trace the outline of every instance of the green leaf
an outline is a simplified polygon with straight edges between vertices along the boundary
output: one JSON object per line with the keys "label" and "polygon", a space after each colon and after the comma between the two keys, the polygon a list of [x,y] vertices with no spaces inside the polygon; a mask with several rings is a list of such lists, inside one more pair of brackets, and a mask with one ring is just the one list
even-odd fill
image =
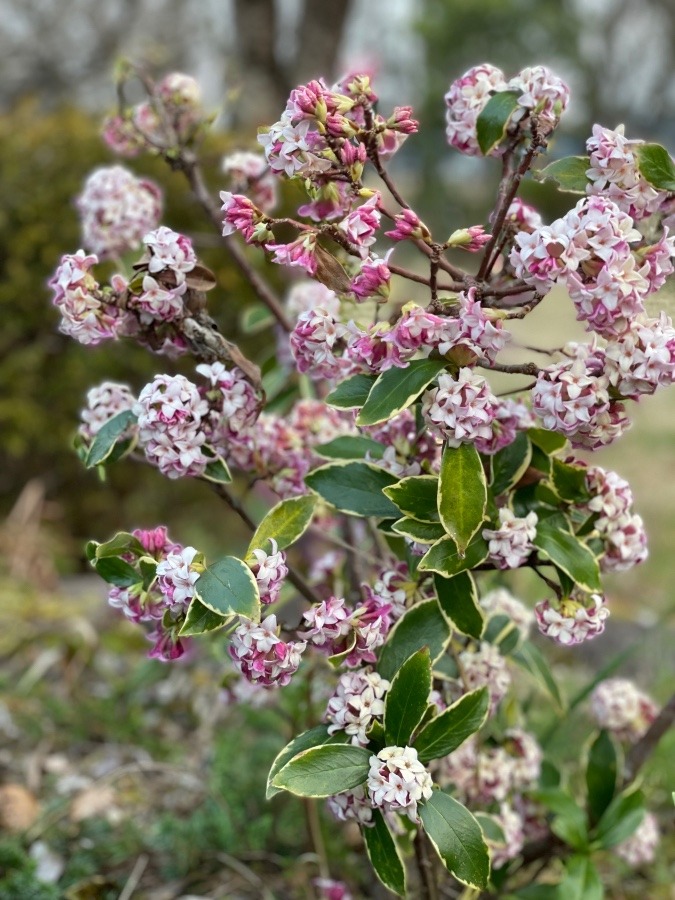
{"label": "green leaf", "polygon": [[474,815],[480,826],[486,839],[495,844],[506,845],[506,837],[501,826],[495,817],[490,814],[477,812]]}
{"label": "green leaf", "polygon": [[567,438],[559,433],[537,428],[531,428],[527,433],[532,443],[549,455],[556,453],[565,448],[567,444]]}
{"label": "green leaf", "polygon": [[362,828],[362,835],[369,859],[377,877],[384,886],[398,896],[406,897],[406,870],[395,842],[380,811],[373,810],[373,826]]}
{"label": "green leaf", "polygon": [[412,404],[427,386],[448,364],[446,360],[424,359],[411,362],[405,369],[394,367],[381,373],[373,385],[366,401],[356,420],[358,426],[374,425],[388,420]]}
{"label": "green leaf", "polygon": [[390,690],[386,693],[384,716],[385,737],[388,745],[407,746],[413,733],[426,712],[432,679],[429,648],[424,646],[409,657],[401,666],[392,680]]}
{"label": "green leaf", "polygon": [[213,612],[223,616],[239,615],[257,622],[260,618],[260,603],[257,582],[249,567],[240,559],[230,556],[226,556],[207,567],[195,584],[196,591],[203,605]]}
{"label": "green leaf", "polygon": [[240,324],[242,332],[246,334],[257,334],[275,324],[275,318],[267,307],[261,303],[254,303],[248,305],[242,312],[240,319]]}
{"label": "green leaf", "polygon": [[487,501],[487,490],[484,469],[478,452],[473,444],[465,443],[456,448],[446,447],[443,452],[441,464],[438,491],[438,507],[440,519],[446,530],[456,543],[460,556],[464,555],[466,548],[484,520]]}
{"label": "green leaf", "polygon": [[274,539],[277,543],[279,550],[284,550],[298,540],[310,524],[318,500],[314,494],[309,494],[283,500],[272,508],[265,516],[255,531],[248,548],[247,557],[255,549],[262,549],[268,552],[270,539]]}
{"label": "green leaf", "polygon": [[587,802],[590,821],[594,823],[600,819],[612,800],[616,791],[619,775],[619,750],[612,736],[606,731],[602,729],[590,746],[586,770]]}
{"label": "green leaf", "polygon": [[554,161],[543,169],[535,172],[535,177],[540,181],[551,179],[556,182],[562,191],[581,194],[585,194],[587,186],[590,182],[586,173],[590,166],[590,158],[583,156],[571,156]]}
{"label": "green leaf", "polygon": [[369,771],[370,750],[352,745],[336,744],[326,744],[301,751],[282,767],[272,779],[272,786],[303,797],[327,797],[353,788],[365,782]]}
{"label": "green leaf", "polygon": [[452,626],[461,633],[477,639],[481,637],[485,628],[485,619],[484,612],[479,604],[475,582],[469,572],[463,572],[451,578],[445,578],[436,573],[434,581],[437,597],[441,610]]}
{"label": "green leaf", "polygon": [[604,889],[598,872],[591,858],[585,855],[573,855],[566,863],[567,876],[559,885],[561,898],[565,900],[601,900],[604,896]]}
{"label": "green leaf", "polygon": [[428,723],[422,730],[414,742],[414,746],[421,761],[425,764],[431,760],[443,757],[454,751],[469,737],[481,728],[487,718],[489,707],[489,695],[487,689],[484,687],[466,694]]}
{"label": "green leaf", "polygon": [[503,614],[495,613],[490,616],[482,638],[483,641],[497,645],[504,656],[510,655],[518,646],[521,642],[521,633],[512,619],[508,616]]}
{"label": "green leaf", "polygon": [[105,557],[96,560],[94,563],[95,568],[99,576],[105,581],[118,587],[126,588],[138,583],[141,581],[141,577],[137,571],[128,563],[118,557]]}
{"label": "green leaf", "polygon": [[395,533],[408,537],[420,543],[427,544],[433,544],[445,535],[445,530],[439,522],[424,522],[416,519],[404,517],[394,522],[391,527]]}
{"label": "green leaf", "polygon": [[481,534],[477,534],[467,547],[465,553],[461,556],[453,539],[448,535],[434,544],[420,561],[418,568],[422,571],[432,571],[449,578],[455,576],[461,572],[471,570],[486,560],[489,554],[488,545]]}
{"label": "green leaf", "polygon": [[408,609],[391,630],[381,651],[378,666],[378,671],[382,677],[391,681],[398,670],[409,657],[424,647],[428,647],[432,664],[443,654],[450,636],[450,630],[434,598],[416,604]]}
{"label": "green leaf", "polygon": [[552,478],[554,487],[560,498],[571,503],[583,503],[591,497],[586,484],[586,475],[587,469],[581,466],[566,463],[554,457],[552,461]]}
{"label": "green leaf", "polygon": [[398,509],[383,493],[383,489],[396,483],[397,479],[383,469],[366,462],[349,461],[330,463],[316,469],[305,477],[305,483],[325,500],[337,509],[350,515],[367,517],[390,518],[398,517]]}
{"label": "green leaf", "polygon": [[198,596],[194,596],[191,601],[187,613],[186,618],[179,632],[180,636],[191,636],[203,634],[218,629],[227,623],[228,617],[214,612],[203,604]]}
{"label": "green leaf", "polygon": [[384,451],[383,445],[377,441],[362,435],[343,435],[323,444],[313,447],[314,452],[323,458],[332,459],[344,459],[348,460],[363,459],[367,454],[376,459],[382,458]]}
{"label": "green leaf", "polygon": [[292,759],[301,752],[311,748],[328,744],[339,744],[344,743],[349,739],[344,732],[338,732],[334,734],[328,734],[328,725],[319,725],[297,736],[282,749],[273,761],[267,780],[266,800],[281,792],[280,789],[273,786],[272,782],[277,773]]}
{"label": "green leaf", "polygon": [[371,388],[376,381],[376,377],[360,374],[351,377],[342,382],[332,391],[328,395],[325,402],[329,405],[341,409],[353,409],[362,407],[366,401]]}
{"label": "green leaf", "polygon": [[558,525],[547,520],[540,520],[537,525],[537,531],[533,543],[543,557],[548,559],[569,576],[583,590],[591,592],[601,591],[601,584],[598,560],[587,546],[575,536]]}
{"label": "green leaf", "polygon": [[555,703],[558,711],[563,712],[566,707],[565,701],[551,670],[547,660],[536,645],[530,641],[525,641],[517,651],[511,654],[511,658],[532,675],[540,685],[544,687]]}
{"label": "green leaf", "polygon": [[117,442],[132,424],[136,423],[138,420],[131,410],[124,410],[111,418],[104,424],[95,436],[87,455],[85,464],[87,468],[91,468],[104,462],[111,454]]}
{"label": "green leaf", "polygon": [[504,139],[511,116],[518,107],[519,91],[500,91],[492,96],[478,117],[476,123],[477,141],[483,155],[487,156]]}
{"label": "green leaf", "polygon": [[435,475],[407,476],[391,486],[384,489],[384,493],[393,501],[404,515],[425,522],[440,522],[437,501],[439,479]]}
{"label": "green leaf", "polygon": [[515,440],[497,453],[492,458],[492,479],[491,486],[494,496],[498,495],[510,489],[520,480],[530,464],[532,453],[532,444],[525,433],[519,432]]}
{"label": "green leaf", "polygon": [[588,832],[585,812],[571,795],[560,788],[548,788],[532,792],[533,798],[541,803],[555,815],[550,830],[573,848],[579,850],[585,849],[588,844]]}
{"label": "green leaf", "polygon": [[658,190],[669,191],[675,191],[675,165],[668,151],[662,145],[651,143],[639,145],[636,151],[637,162],[640,173],[645,180]]}
{"label": "green leaf", "polygon": [[632,786],[621,794],[615,797],[605,811],[593,833],[594,842],[604,849],[608,849],[622,842],[632,835],[642,822],[645,813],[643,793]]}
{"label": "green leaf", "polygon": [[207,480],[216,483],[226,484],[231,483],[232,477],[229,469],[225,461],[218,456],[207,464],[202,477]]}
{"label": "green leaf", "polygon": [[133,535],[126,532],[119,532],[113,538],[106,542],[95,545],[94,556],[99,559],[107,557],[115,557],[129,552],[137,555],[141,555],[145,554],[145,550],[139,540]]}
{"label": "green leaf", "polygon": [[443,792],[436,790],[420,809],[420,815],[423,827],[449,872],[462,883],[480,889],[487,889],[490,873],[489,853],[478,821],[463,805]]}

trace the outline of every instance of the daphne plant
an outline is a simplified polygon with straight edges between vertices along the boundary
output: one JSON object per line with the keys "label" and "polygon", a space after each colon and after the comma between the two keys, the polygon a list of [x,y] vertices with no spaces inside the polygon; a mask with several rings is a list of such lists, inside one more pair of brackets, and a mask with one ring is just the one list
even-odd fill
{"label": "daphne plant", "polygon": [[[382,115],[368,76],[351,75],[332,87],[320,80],[295,88],[279,120],[259,133],[263,153],[236,152],[222,163],[230,184],[217,203],[205,185],[197,151],[208,121],[194,81],[176,73],[157,83],[128,67],[120,75],[118,112],[107,120],[104,137],[122,155],[155,152],[181,173],[259,298],[243,318],[247,328],[277,342],[276,360],[261,369],[221,332],[208,310],[207,291],[215,285],[188,237],[158,223],[158,190],[118,167],[92,175],[80,200],[85,250],[64,257],[51,283],[63,331],[86,345],[120,337],[138,341],[160,357],[193,356],[196,375],[159,374],[136,394],[127,386],[108,382],[90,391],[76,445],[85,464],[99,470],[124,458],[148,462],[168,477],[206,481],[252,532],[247,550],[208,561],[195,548],[173,543],[162,526],[88,544],[87,558],[110,587],[110,603],[147,631],[155,658],[174,661],[196,639],[228,643],[234,676],[250,688],[235,695],[272,693],[301,678],[328,680],[327,702],[311,695],[309,729],[294,736],[271,765],[267,792],[325,799],[337,820],[357,822],[376,877],[395,894],[436,898],[441,877],[483,892],[527,898],[547,873],[535,896],[600,898],[604,892],[594,859],[611,848],[633,866],[653,857],[659,830],[635,780],[639,769],[675,716],[675,700],[661,710],[631,683],[607,679],[569,698],[530,633],[533,628],[567,649],[603,634],[610,613],[602,573],[626,571],[647,557],[645,532],[626,481],[574,454],[613,443],[628,428],[630,405],[675,380],[675,330],[665,313],[650,319],[644,303],[672,275],[675,166],[665,149],[595,125],[586,156],[539,163],[569,101],[567,85],[542,65],[511,77],[486,64],[467,71],[446,94],[448,143],[464,154],[496,158],[503,171],[488,223],[452,228],[448,239],[437,239],[403,197],[384,164],[419,127],[407,106]],[[590,339],[535,353],[551,362],[502,363],[511,321],[526,318],[557,286],[565,289]],[[555,712],[554,730],[590,692],[597,725],[571,779],[547,759],[522,699],[542,690]],[[516,195],[524,178],[535,176],[580,196],[567,214],[549,225]],[[285,299],[278,297],[237,238],[297,276]],[[257,524],[232,487],[233,482],[263,483],[277,502]],[[102,287],[94,276],[95,253],[115,259],[142,241],[144,254]],[[507,578],[524,569],[540,580],[540,598],[532,610],[507,590]],[[281,181],[304,193],[296,212],[276,214]],[[138,75],[148,97],[134,108],[125,102],[126,81]],[[317,884],[329,896],[348,897],[348,890],[330,879],[325,860]],[[490,373],[519,377],[516,388],[496,394]],[[412,270],[393,262],[404,244],[420,261]],[[474,256],[470,271],[455,263],[462,250]]]}

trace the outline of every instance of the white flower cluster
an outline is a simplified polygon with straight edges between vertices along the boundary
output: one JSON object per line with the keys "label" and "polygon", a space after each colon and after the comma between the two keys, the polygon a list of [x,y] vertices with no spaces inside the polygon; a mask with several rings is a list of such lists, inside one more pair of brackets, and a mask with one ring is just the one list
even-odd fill
{"label": "white flower cluster", "polygon": [[373,806],[380,808],[385,812],[397,812],[407,815],[412,822],[418,822],[417,804],[428,799],[433,794],[433,784],[430,774],[418,759],[417,751],[413,748],[392,746],[385,748],[370,759],[370,769],[367,781],[368,792]]}
{"label": "white flower cluster", "polygon": [[334,693],[328,702],[325,718],[329,725],[328,732],[332,734],[342,730],[351,736],[352,744],[363,746],[368,744],[367,732],[376,719],[381,719],[384,713],[384,697],[390,686],[390,682],[378,674],[367,669],[344,673],[340,678]]}
{"label": "white flower cluster", "polygon": [[530,512],[524,518],[516,517],[512,510],[502,507],[499,511],[499,527],[495,529],[484,529],[482,533],[485,540],[489,542],[490,559],[499,569],[508,569],[519,568],[532,552],[538,518],[536,512]]}
{"label": "white flower cluster", "polygon": [[599,727],[612,731],[621,739],[632,743],[640,739],[646,732],[658,713],[658,707],[650,697],[639,689],[631,680],[622,678],[614,678],[603,681],[597,685],[591,696],[591,711]]}
{"label": "white flower cluster", "polygon": [[449,373],[441,374],[438,378],[438,385],[425,392],[422,398],[422,412],[432,431],[445,439],[448,445],[454,447],[480,439],[489,440],[492,436],[491,423],[495,417],[497,401],[493,395],[486,380],[466,367],[460,369],[456,381]]}
{"label": "white flower cluster", "polygon": [[511,684],[511,677],[506,661],[495,644],[481,642],[478,649],[466,649],[460,653],[458,659],[462,680],[467,690],[472,691],[487,686],[490,700],[490,709],[493,713],[507,692]]}
{"label": "white flower cluster", "polygon": [[565,646],[577,644],[596,637],[604,631],[605,621],[609,614],[604,598],[601,594],[579,595],[577,600],[575,596],[568,597],[554,604],[548,598],[536,604],[535,613],[539,630],[542,634]]}

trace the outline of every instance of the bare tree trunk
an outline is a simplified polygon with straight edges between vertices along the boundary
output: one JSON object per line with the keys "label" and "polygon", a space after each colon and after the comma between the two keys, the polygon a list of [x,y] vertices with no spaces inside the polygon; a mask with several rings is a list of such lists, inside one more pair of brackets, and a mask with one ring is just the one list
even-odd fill
{"label": "bare tree trunk", "polygon": [[341,45],[346,22],[351,8],[351,0],[305,0],[304,14],[299,29],[298,50],[292,72],[294,84],[322,76],[330,81],[342,74],[336,71],[338,56]]}
{"label": "bare tree trunk", "polygon": [[274,0],[235,0],[238,67],[240,95],[237,105],[236,124],[242,126],[258,125],[278,119],[284,107],[290,88],[285,75],[279,65],[276,54],[277,21]]}

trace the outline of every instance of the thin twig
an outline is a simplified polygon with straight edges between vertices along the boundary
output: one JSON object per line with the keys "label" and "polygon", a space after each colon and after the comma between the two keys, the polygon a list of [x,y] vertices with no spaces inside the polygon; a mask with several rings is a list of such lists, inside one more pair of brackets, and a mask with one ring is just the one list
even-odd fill
{"label": "thin twig", "polygon": [[[242,248],[233,240],[225,238],[223,243],[235,263],[250,284],[260,300],[265,304],[277,321],[285,331],[290,332],[292,328],[280,303],[270,287],[262,277],[250,264]],[[184,173],[196,198],[216,228],[220,233],[222,224],[218,207],[207,189],[197,158],[193,153],[184,150],[178,161],[170,161],[173,166]]]}
{"label": "thin twig", "polygon": [[303,798],[303,802],[308,830],[311,844],[317,858],[321,878],[330,879],[330,871],[328,863],[328,859],[316,802],[309,798]]}
{"label": "thin twig", "polygon": [[414,840],[415,855],[417,866],[420,876],[420,896],[421,900],[438,900],[439,897],[436,879],[432,861],[429,856],[426,836],[420,827],[417,833]]}
{"label": "thin twig", "polygon": [[140,881],[149,862],[149,856],[143,853],[136,861],[128,878],[119,896],[118,900],[130,900]]}
{"label": "thin twig", "polygon": [[[247,526],[253,533],[256,529],[256,525],[248,514],[239,500],[230,493],[224,485],[218,483],[208,482],[216,494],[222,498]],[[321,602],[319,597],[315,593],[300,574],[286,561],[286,565],[288,569],[287,577],[289,581],[308,602],[313,605]]]}
{"label": "thin twig", "polygon": [[508,365],[496,363],[479,363],[478,366],[484,369],[509,374],[522,374],[537,377],[541,370],[535,363],[511,364]]}

